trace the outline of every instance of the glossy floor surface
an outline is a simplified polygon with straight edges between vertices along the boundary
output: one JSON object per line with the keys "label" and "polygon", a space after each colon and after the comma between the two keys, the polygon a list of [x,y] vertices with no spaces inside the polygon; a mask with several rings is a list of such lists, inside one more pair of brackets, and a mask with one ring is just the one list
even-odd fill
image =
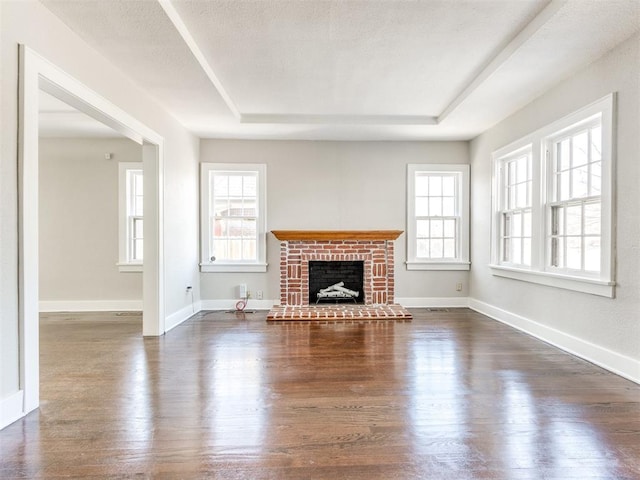
{"label": "glossy floor surface", "polygon": [[142,338],[139,316],[104,314],[76,315],[51,314],[43,317],[41,332],[41,409],[0,432],[0,478],[145,478],[284,479],[431,479],[435,480],[496,479],[508,480],[531,479],[640,479],[640,386],[466,309],[437,312],[415,309],[413,322],[311,324],[290,322],[266,324],[266,312],[237,317],[233,314],[202,313],[160,338]]}

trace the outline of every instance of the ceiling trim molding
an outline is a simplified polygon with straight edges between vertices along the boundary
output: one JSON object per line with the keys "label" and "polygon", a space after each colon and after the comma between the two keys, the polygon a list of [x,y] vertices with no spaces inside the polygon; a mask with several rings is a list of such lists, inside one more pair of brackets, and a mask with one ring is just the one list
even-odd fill
{"label": "ceiling trim molding", "polygon": [[441,123],[453,112],[471,95],[495,72],[510,58],[520,50],[522,46],[534,36],[544,25],[548,23],[567,2],[567,0],[551,0],[532,20],[509,41],[504,46],[494,57],[487,61],[480,70],[455,97],[437,118],[437,122]]}
{"label": "ceiling trim molding", "polygon": [[163,9],[174,26],[185,42],[205,73],[216,89],[231,112],[237,119],[241,119],[241,114],[220,80],[200,49],[196,41],[170,0],[158,0],[158,2]]}
{"label": "ceiling trim molding", "polygon": [[435,125],[439,122],[436,117],[432,116],[400,115],[324,115],[302,114],[242,114],[240,118],[240,122],[246,124],[296,124],[307,125],[312,124],[335,125]]}

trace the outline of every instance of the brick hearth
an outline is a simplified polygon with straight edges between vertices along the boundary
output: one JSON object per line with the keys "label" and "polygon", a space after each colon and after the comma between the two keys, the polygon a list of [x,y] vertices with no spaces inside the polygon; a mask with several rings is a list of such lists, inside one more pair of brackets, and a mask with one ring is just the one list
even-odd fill
{"label": "brick hearth", "polygon": [[267,317],[267,321],[279,321],[322,320],[327,321],[356,320],[360,321],[377,320],[412,320],[412,315],[403,307],[397,304],[389,305],[358,305],[338,304],[340,305],[304,306],[289,306],[273,307],[270,311]]}
{"label": "brick hearth", "polygon": [[[280,306],[271,310],[267,320],[295,320],[367,318],[372,319],[411,319],[411,314],[399,305],[394,304],[394,240],[403,232],[395,231],[275,231],[271,232],[281,241],[280,270]],[[364,305],[309,305],[309,261],[362,261],[364,265],[364,272],[363,292],[365,300]]]}

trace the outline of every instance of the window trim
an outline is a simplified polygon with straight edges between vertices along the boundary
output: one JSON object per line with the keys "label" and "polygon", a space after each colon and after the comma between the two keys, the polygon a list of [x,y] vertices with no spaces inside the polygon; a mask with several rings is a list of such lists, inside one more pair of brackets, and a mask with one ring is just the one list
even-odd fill
{"label": "window trim", "polygon": [[[438,270],[442,271],[453,270],[470,270],[469,243],[469,206],[470,198],[469,188],[470,166],[466,164],[407,164],[407,255],[406,266],[407,270]],[[453,260],[437,259],[439,260],[417,259],[416,240],[415,187],[415,179],[418,172],[435,174],[440,173],[458,173],[460,177],[458,197],[460,208],[458,234],[459,241],[458,250],[458,256]]]}
{"label": "window trim", "polygon": [[[615,276],[614,265],[615,245],[613,220],[615,216],[615,204],[614,200],[615,186],[615,123],[614,119],[616,94],[612,93],[512,143],[493,152],[492,199],[492,249],[490,269],[493,275],[523,281],[612,298],[615,296]],[[601,116],[602,138],[601,233],[601,269],[599,273],[593,274],[581,272],[574,274],[570,271],[550,266],[549,262],[548,235],[550,224],[552,181],[551,155],[547,154],[548,146],[558,137],[582,124],[586,124],[597,116]],[[528,143],[532,145],[533,161],[532,263],[531,267],[523,268],[505,264],[500,261],[499,240],[500,236],[499,211],[500,179],[499,174],[500,162],[510,154],[525,147]]]}
{"label": "window trim", "polygon": [[[234,163],[203,163],[201,164],[200,179],[200,188],[201,216],[200,220],[201,240],[201,253],[200,268],[201,272],[253,272],[262,273],[267,271],[266,248],[266,164]],[[211,192],[209,178],[212,171],[246,172],[250,171],[258,173],[258,188],[257,245],[257,258],[256,262],[238,261],[234,262],[218,260],[214,262],[210,260],[210,239],[209,235],[210,199]]]}
{"label": "window trim", "polygon": [[129,230],[128,203],[129,205],[127,175],[129,171],[136,170],[143,171],[143,162],[120,162],[118,165],[118,212],[119,222],[118,220],[119,230],[118,234],[119,242],[119,250],[117,266],[120,272],[124,273],[133,272],[143,272],[143,261],[133,260],[129,259],[129,247],[130,243]]}

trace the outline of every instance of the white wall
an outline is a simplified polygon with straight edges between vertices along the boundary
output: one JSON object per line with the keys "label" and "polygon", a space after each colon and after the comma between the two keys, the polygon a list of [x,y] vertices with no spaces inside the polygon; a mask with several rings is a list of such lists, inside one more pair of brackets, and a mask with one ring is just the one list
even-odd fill
{"label": "white wall", "polygon": [[0,297],[2,301],[0,313],[0,409],[19,391],[18,308],[18,226],[17,153],[18,123],[17,115],[18,67],[18,44],[24,44],[162,136],[165,149],[164,206],[165,310],[172,323],[190,311],[190,297],[184,293],[184,285],[190,282],[194,285],[196,300],[199,294],[197,281],[198,209],[197,189],[199,145],[198,141],[141,89],[79,38],[38,2],[28,0],[17,2],[1,2],[0,55],[2,70],[0,90],[2,123],[0,134]]}
{"label": "white wall", "polygon": [[[118,162],[142,162],[142,146],[128,139],[58,138],[40,138],[39,145],[39,218],[39,260],[40,302],[44,309],[102,309],[106,306],[112,309],[127,309],[136,304],[142,307],[142,272],[120,272],[117,265],[119,252]],[[105,159],[105,153],[111,153],[112,159]]]}
{"label": "white wall", "polygon": [[[468,163],[468,142],[338,142],[282,141],[201,140],[201,162],[267,163],[267,231],[282,229],[335,230],[406,229],[406,185],[407,163]],[[396,298],[422,298],[463,297],[467,296],[468,271],[447,272],[407,271],[404,263],[406,259],[406,237],[404,233],[396,242]],[[223,274],[201,273],[202,299],[226,299],[235,298],[234,286],[245,282],[252,291],[263,290],[265,299],[279,300],[279,241],[268,233],[268,272],[264,274]],[[463,292],[455,292],[456,283],[463,283]]]}
{"label": "white wall", "polygon": [[[472,188],[472,246],[471,297],[486,305],[476,305],[482,308],[494,307],[493,314],[581,355],[640,381],[640,197],[638,188],[640,184],[640,40],[637,36],[622,44],[601,59],[559,85],[476,139],[471,144]],[[491,187],[491,152],[612,92],[618,92],[617,165],[617,229],[617,252],[616,299],[611,299],[491,276],[488,266],[490,259]]]}

